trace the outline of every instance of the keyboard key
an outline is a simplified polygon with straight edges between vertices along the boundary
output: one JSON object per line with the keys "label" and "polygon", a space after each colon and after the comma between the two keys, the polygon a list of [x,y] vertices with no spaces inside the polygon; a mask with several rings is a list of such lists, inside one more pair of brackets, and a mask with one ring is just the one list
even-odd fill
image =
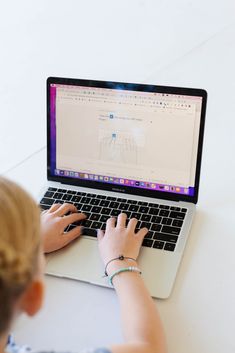
{"label": "keyboard key", "polygon": [[161,232],[160,231],[162,227],[162,225],[158,224],[152,224],[150,230],[151,228],[151,231]]}
{"label": "keyboard key", "polygon": [[169,208],[173,211],[180,211],[180,208],[178,207],[172,206]]}
{"label": "keyboard key", "polygon": [[130,219],[131,218],[136,218],[137,220],[141,219],[141,215],[142,216],[140,213],[132,212]]}
{"label": "keyboard key", "polygon": [[166,210],[170,208],[170,206],[166,205],[160,205],[159,208],[161,209],[165,209]]}
{"label": "keyboard key", "polygon": [[105,231],[106,227],[106,223],[102,223],[102,225],[100,229]]}
{"label": "keyboard key", "polygon": [[92,213],[100,213],[102,209],[101,207],[97,206],[93,206],[91,210]]}
{"label": "keyboard key", "polygon": [[162,220],[162,217],[156,216],[152,216],[151,222],[153,223],[157,223],[160,224]]}
{"label": "keyboard key", "polygon": [[81,199],[81,196],[73,196],[71,199],[72,202],[79,203]]}
{"label": "keyboard key", "polygon": [[137,201],[135,200],[128,200],[126,201],[130,204],[134,204],[133,205],[137,204]]}
{"label": "keyboard key", "polygon": [[161,223],[165,225],[171,225],[172,221],[172,219],[170,218],[164,218],[163,216],[162,221]]}
{"label": "keyboard key", "polygon": [[101,200],[100,202],[100,206],[104,207],[108,207],[108,206],[110,202],[106,200]]}
{"label": "keyboard key", "polygon": [[154,241],[153,248],[162,249],[163,249],[164,245],[164,242],[160,241]]}
{"label": "keyboard key", "polygon": [[181,220],[174,219],[172,225],[177,227],[181,227],[183,223],[183,221]]}
{"label": "keyboard key", "polygon": [[82,200],[81,198],[80,202],[85,204],[89,204],[91,200],[91,198],[86,197],[82,197]]}
{"label": "keyboard key", "polygon": [[130,219],[131,215],[131,212],[127,211],[125,211],[125,215],[126,214],[128,219]]}
{"label": "keyboard key", "polygon": [[147,221],[146,222],[150,221],[151,217],[151,215],[145,214],[144,213],[141,217],[142,222],[143,221]]}
{"label": "keyboard key", "polygon": [[47,191],[44,196],[45,197],[52,198],[54,194],[54,192],[48,191]]}
{"label": "keyboard key", "polygon": [[107,200],[112,201],[116,201],[116,197],[107,197]]}
{"label": "keyboard key", "polygon": [[85,204],[84,206],[83,204],[82,211],[82,212],[91,211],[92,205],[89,205]]}
{"label": "keyboard key", "polygon": [[107,215],[106,215],[102,215],[100,219],[100,222],[105,222],[106,224],[107,220],[111,217]]}
{"label": "keyboard key", "polygon": [[62,193],[58,193],[58,192],[54,194],[54,198],[56,199],[60,199],[58,200],[62,199],[63,195]]}
{"label": "keyboard key", "polygon": [[171,211],[170,215],[169,217],[178,219],[183,220],[185,217],[185,213],[181,212],[179,212]]}
{"label": "keyboard key", "polygon": [[142,201],[138,201],[138,205],[145,206],[149,205],[148,204],[147,202]]}
{"label": "keyboard key", "polygon": [[121,210],[128,210],[129,206],[127,203],[120,203],[119,207],[117,207]]}
{"label": "keyboard key", "polygon": [[131,204],[129,207],[129,211],[136,212],[139,210],[139,206]]}
{"label": "keyboard key", "polygon": [[65,189],[57,189],[57,193],[58,192],[66,193],[68,191]]}
{"label": "keyboard key", "polygon": [[159,211],[159,209],[155,208],[150,208],[149,210],[149,214],[154,215],[158,215]]}
{"label": "keyboard key", "polygon": [[70,194],[64,194],[62,198],[62,200],[66,201],[70,201],[72,197],[72,195]]}
{"label": "keyboard key", "polygon": [[163,225],[162,230],[163,233],[173,234],[175,235],[179,235],[180,231],[180,228],[171,226],[167,226]]}
{"label": "keyboard key", "polygon": [[91,198],[90,204],[93,205],[99,205],[100,201],[99,199],[93,198],[92,200]]}
{"label": "keyboard key", "polygon": [[158,208],[159,206],[159,204],[151,203],[149,203],[148,206],[154,208]]}
{"label": "keyboard key", "polygon": [[67,190],[67,193],[74,195],[76,195],[76,191],[72,190]]}
{"label": "keyboard key", "polygon": [[76,195],[85,196],[86,194],[86,193],[78,191],[77,191]]}
{"label": "keyboard key", "polygon": [[101,216],[98,214],[93,213],[92,215],[91,213],[90,220],[98,221],[99,220]]}
{"label": "keyboard key", "polygon": [[97,233],[96,229],[92,229],[87,227],[84,227],[83,232],[83,233],[81,234],[90,236],[94,237],[97,237]]}
{"label": "keyboard key", "polygon": [[92,223],[93,222],[87,219],[83,221],[82,220],[82,225],[85,227],[89,228],[91,225]]}
{"label": "keyboard key", "polygon": [[120,202],[124,203],[128,201],[127,199],[119,198],[118,197],[117,201]]}
{"label": "keyboard key", "polygon": [[91,193],[87,193],[86,196],[91,198],[95,198],[96,196],[96,194]]}
{"label": "keyboard key", "polygon": [[55,191],[53,192],[57,191],[57,188],[51,187],[50,187],[49,186],[48,191]]}
{"label": "keyboard key", "polygon": [[182,207],[181,212],[186,213],[187,211],[187,209],[185,208],[183,208]]}
{"label": "keyboard key", "polygon": [[159,216],[161,216],[168,217],[168,216],[170,212],[167,210],[162,210],[159,212]]}
{"label": "keyboard key", "polygon": [[101,222],[93,221],[92,226],[90,226],[94,229],[100,229],[102,224]]}
{"label": "keyboard key", "polygon": [[171,234],[159,233],[156,232],[154,235],[154,239],[158,240],[171,242],[176,243],[178,239],[178,236],[172,235]]}
{"label": "keyboard key", "polygon": [[52,205],[54,203],[54,199],[47,198],[43,198],[40,202],[41,205]]}
{"label": "keyboard key", "polygon": [[148,247],[152,247],[153,243],[153,240],[149,239],[144,239],[142,245],[143,246]]}
{"label": "keyboard key", "polygon": [[114,209],[119,207],[119,203],[117,202],[110,202],[110,203],[109,207],[111,208],[115,208]]}
{"label": "keyboard key", "polygon": [[139,209],[139,212],[143,213],[147,213],[149,208],[145,206],[141,206]]}
{"label": "keyboard key", "polygon": [[101,213],[101,214],[105,215],[109,215],[111,211],[111,209],[107,208],[102,208]]}
{"label": "keyboard key", "polygon": [[102,195],[97,195],[96,198],[101,199],[106,199],[106,196]]}
{"label": "keyboard key", "polygon": [[164,247],[164,250],[170,251],[174,251],[176,244],[168,243],[166,243]]}
{"label": "keyboard key", "polygon": [[114,217],[116,217],[120,214],[120,210],[114,209],[112,210],[110,215]]}

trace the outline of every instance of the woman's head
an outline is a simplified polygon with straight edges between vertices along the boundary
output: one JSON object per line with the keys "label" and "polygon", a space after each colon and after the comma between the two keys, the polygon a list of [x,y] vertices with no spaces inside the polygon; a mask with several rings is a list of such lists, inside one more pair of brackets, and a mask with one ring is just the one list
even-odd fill
{"label": "woman's head", "polygon": [[15,313],[16,307],[21,299],[21,307],[16,309],[24,310],[30,314],[34,314],[33,310],[28,308],[30,304],[26,298],[22,299],[23,295],[30,296],[32,305],[35,299],[33,293],[36,293],[38,289],[35,280],[39,270],[40,244],[40,214],[39,209],[33,199],[20,187],[14,183],[0,176],[0,336],[7,330]]}

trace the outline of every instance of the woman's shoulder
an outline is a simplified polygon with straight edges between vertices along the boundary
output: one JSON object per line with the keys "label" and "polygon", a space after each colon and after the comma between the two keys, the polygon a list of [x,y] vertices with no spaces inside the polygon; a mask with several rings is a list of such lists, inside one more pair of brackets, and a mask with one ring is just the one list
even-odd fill
{"label": "woman's shoulder", "polygon": [[22,345],[20,346],[16,344],[12,335],[9,335],[7,344],[5,348],[5,353],[112,353],[107,348],[103,348],[87,349],[83,350],[80,352],[68,352],[70,351],[59,352],[50,350],[46,351],[45,350],[41,351],[36,351],[32,350],[29,346],[25,345]]}

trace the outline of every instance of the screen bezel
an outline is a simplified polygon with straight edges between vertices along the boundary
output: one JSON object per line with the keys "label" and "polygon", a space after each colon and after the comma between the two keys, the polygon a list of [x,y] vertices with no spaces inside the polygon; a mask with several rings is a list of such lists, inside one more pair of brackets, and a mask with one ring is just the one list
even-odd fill
{"label": "screen bezel", "polygon": [[[85,79],[79,79],[55,77],[48,77],[47,82],[47,177],[49,181],[54,181],[70,185],[104,190],[136,195],[166,200],[190,202],[196,204],[198,200],[201,165],[205,120],[207,96],[207,92],[203,89],[162,86],[146,84],[117,82],[111,81],[101,81]],[[51,146],[50,135],[51,137],[50,112],[51,109],[50,104],[50,84],[59,84],[81,86],[103,88],[150,92],[163,93],[190,96],[197,96],[202,97],[202,106],[200,122],[197,157],[195,179],[195,195],[191,196],[182,194],[178,194],[164,191],[165,192],[144,189],[122,185],[118,185],[90,180],[83,180],[75,178],[60,176],[55,176],[51,174]]]}

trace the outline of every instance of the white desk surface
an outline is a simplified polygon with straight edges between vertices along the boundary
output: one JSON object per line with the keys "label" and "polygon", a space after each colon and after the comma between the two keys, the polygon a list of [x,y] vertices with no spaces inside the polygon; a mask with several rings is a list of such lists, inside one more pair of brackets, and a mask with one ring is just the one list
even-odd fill
{"label": "white desk surface", "polygon": [[[151,83],[204,88],[208,90],[208,101],[199,200],[196,217],[171,297],[167,300],[155,300],[164,323],[170,353],[231,353],[235,351],[234,329],[235,325],[235,283],[233,274],[235,266],[235,164],[234,160],[235,142],[234,134],[235,128],[235,70],[235,36],[234,1],[217,2],[206,0],[191,1],[187,0],[169,1],[152,0],[86,1],[24,1],[6,2],[1,6],[0,21],[0,124],[0,172],[18,182],[36,196],[46,180],[46,148],[45,80],[48,75]],[[44,308],[34,320],[21,316],[15,327],[15,335],[19,343],[27,343],[36,349],[78,350],[88,346],[98,346],[122,341],[118,304],[114,291],[75,281],[46,277],[47,293]]]}

